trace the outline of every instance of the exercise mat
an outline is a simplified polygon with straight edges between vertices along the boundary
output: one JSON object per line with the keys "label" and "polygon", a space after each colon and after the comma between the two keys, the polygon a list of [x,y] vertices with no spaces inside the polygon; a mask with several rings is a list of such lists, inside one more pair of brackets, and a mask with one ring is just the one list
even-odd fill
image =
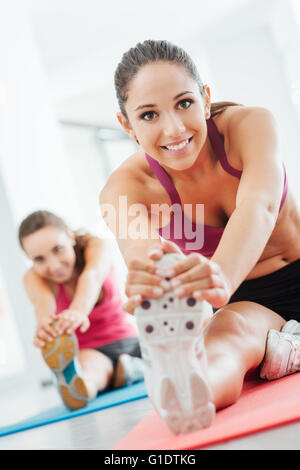
{"label": "exercise mat", "polygon": [[297,373],[271,382],[261,380],[254,374],[245,381],[241,396],[236,403],[217,412],[212,425],[208,428],[185,435],[177,436],[171,433],[156,411],[152,412],[143,420],[120,442],[115,446],[113,450],[176,450],[197,449],[244,436],[300,420],[300,374]]}
{"label": "exercise mat", "polygon": [[104,409],[131,401],[147,397],[145,386],[143,381],[138,383],[115,390],[103,393],[93,400],[85,407],[78,410],[70,411],[63,405],[52,408],[36,415],[14,424],[0,428],[0,436],[3,436],[14,433],[27,430],[32,428],[60,421],[69,419]]}

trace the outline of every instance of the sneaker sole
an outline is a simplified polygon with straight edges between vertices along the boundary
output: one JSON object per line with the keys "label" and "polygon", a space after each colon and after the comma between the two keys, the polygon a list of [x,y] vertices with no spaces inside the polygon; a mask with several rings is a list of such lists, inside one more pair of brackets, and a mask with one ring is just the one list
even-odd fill
{"label": "sneaker sole", "polygon": [[[212,423],[215,413],[215,407],[212,401],[212,395],[206,378],[207,374],[206,367],[207,367],[206,356],[203,340],[199,340],[203,331],[204,310],[211,307],[202,302],[197,302],[193,297],[179,299],[170,290],[159,299],[144,299],[141,306],[135,310],[135,315],[145,367],[145,381],[149,396],[158,412],[173,433],[180,434],[195,431],[208,426]],[[165,267],[166,260],[169,266],[178,260],[176,256],[164,255],[164,263],[156,263],[161,267]]]}
{"label": "sneaker sole", "polygon": [[59,391],[64,403],[70,410],[74,410],[82,408],[88,403],[89,399],[88,389],[81,375],[79,363],[76,358],[78,347],[77,339],[75,334],[70,335],[64,334],[55,338],[53,342],[48,342],[42,349],[42,355],[46,364],[54,373],[56,375]]}

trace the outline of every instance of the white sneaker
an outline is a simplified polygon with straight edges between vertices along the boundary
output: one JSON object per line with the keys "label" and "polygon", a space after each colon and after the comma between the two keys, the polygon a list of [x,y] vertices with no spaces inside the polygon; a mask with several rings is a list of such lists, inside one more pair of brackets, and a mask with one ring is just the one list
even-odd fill
{"label": "white sneaker", "polygon": [[290,330],[295,326],[295,323],[288,325],[287,327],[280,332],[271,329],[268,334],[266,352],[264,360],[261,367],[260,376],[262,379],[273,380],[288,375],[292,374],[300,370],[300,337],[296,334],[290,334],[285,331]]}
{"label": "white sneaker", "polygon": [[288,320],[290,321],[286,322],[281,331],[282,332],[287,332],[285,333],[300,335],[300,323],[295,320]]}
{"label": "white sneaker", "polygon": [[[203,324],[208,314],[212,315],[212,307],[205,301],[198,302],[193,297],[177,298],[171,289],[158,299],[145,299],[139,307],[135,309],[135,314],[144,364],[145,382],[149,396],[158,412],[172,432],[179,434],[190,432],[209,426],[214,418],[215,410],[207,380],[207,363],[203,337]],[[178,254],[171,253],[165,255],[157,263],[160,268],[165,269],[169,268],[183,257]]]}
{"label": "white sneaker", "polygon": [[124,353],[119,356],[114,373],[113,388],[120,388],[144,380],[144,369],[143,360],[138,357],[134,357],[128,354]]}

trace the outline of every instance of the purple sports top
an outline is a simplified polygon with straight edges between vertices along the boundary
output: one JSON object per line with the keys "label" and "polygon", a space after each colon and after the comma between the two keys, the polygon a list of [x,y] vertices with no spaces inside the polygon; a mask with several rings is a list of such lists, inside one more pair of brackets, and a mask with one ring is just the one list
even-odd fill
{"label": "purple sports top", "polygon": [[[157,160],[153,159],[150,155],[146,154],[148,162],[154,173],[169,195],[172,203],[172,215],[169,224],[159,229],[159,233],[163,238],[174,242],[184,253],[197,252],[209,258],[213,255],[220,241],[225,227],[215,227],[201,224],[197,224],[186,217],[182,209],[182,205],[180,197],[171,179],[167,173]],[[220,162],[223,169],[228,173],[240,179],[243,172],[233,168],[228,162],[224,147],[223,139],[211,117],[207,122],[208,135],[212,146]],[[284,176],[284,186],[280,207],[280,211],[287,196],[288,185],[286,172],[283,164]],[[195,249],[190,249],[191,244],[197,240],[201,240],[200,247]]]}

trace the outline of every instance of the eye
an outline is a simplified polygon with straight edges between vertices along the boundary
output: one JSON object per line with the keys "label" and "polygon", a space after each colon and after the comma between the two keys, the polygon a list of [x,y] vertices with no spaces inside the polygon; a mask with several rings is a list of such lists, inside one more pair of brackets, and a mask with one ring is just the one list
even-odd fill
{"label": "eye", "polygon": [[39,256],[35,258],[34,257],[34,262],[37,263],[41,263],[43,261],[43,257]]}
{"label": "eye", "polygon": [[193,102],[193,100],[191,99],[183,99],[178,102],[177,107],[179,109],[188,109],[191,105]]}
{"label": "eye", "polygon": [[146,111],[148,112],[144,112],[140,117],[142,120],[147,121],[152,121],[157,115],[158,114],[153,111]]}
{"label": "eye", "polygon": [[63,247],[59,245],[54,247],[54,252],[57,252],[55,253],[60,252],[63,250]]}

